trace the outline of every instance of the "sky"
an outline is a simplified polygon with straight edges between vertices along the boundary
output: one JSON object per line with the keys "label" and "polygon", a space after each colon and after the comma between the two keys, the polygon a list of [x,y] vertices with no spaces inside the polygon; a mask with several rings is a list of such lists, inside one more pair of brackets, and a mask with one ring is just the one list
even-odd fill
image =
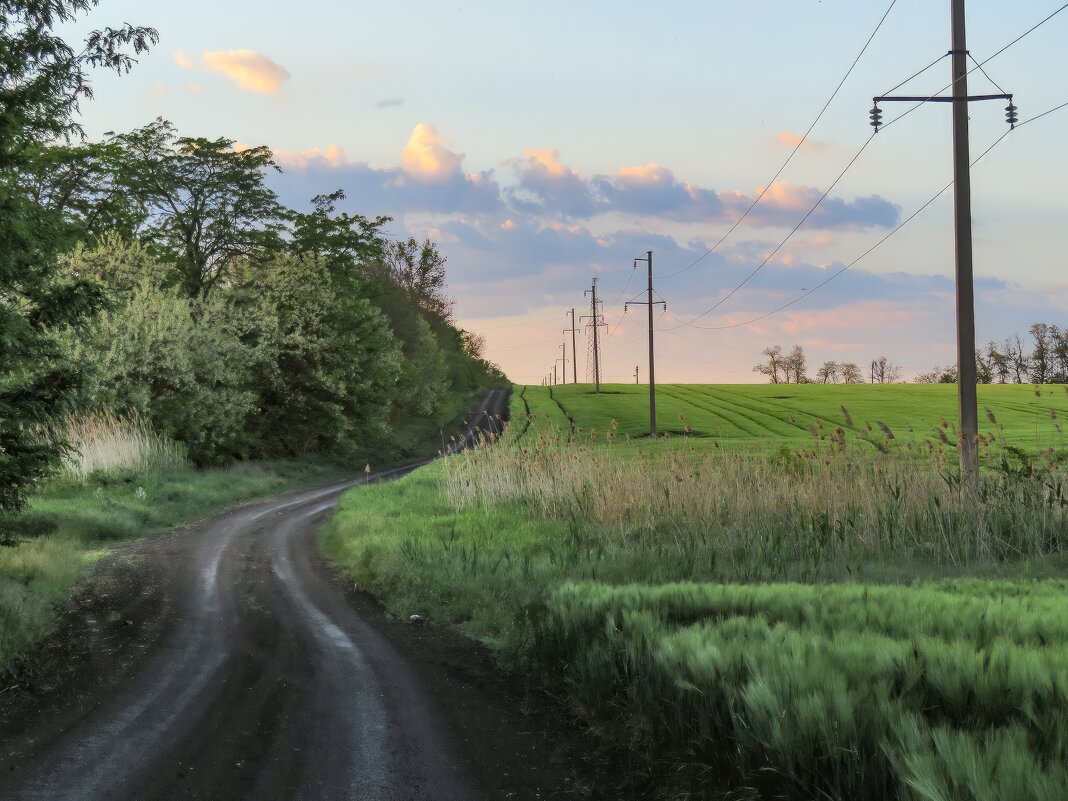
{"label": "sky", "polygon": [[[908,376],[955,361],[952,193],[947,192],[863,259],[817,290],[931,199],[952,179],[950,105],[927,103],[871,138],[871,101],[937,60],[937,64],[895,92],[928,97],[950,82],[949,1],[898,0],[821,120],[779,177],[771,182],[891,6],[890,0],[763,0],[757,3],[687,0],[542,3],[306,0],[302,3],[104,0],[65,32],[73,39],[94,28],[126,22],[157,27],[161,41],[126,77],[95,76],[96,98],[82,108],[89,137],[136,128],[162,115],[189,136],[226,137],[242,145],[269,145],[284,173],[269,179],[285,204],[305,209],[314,195],[343,189],[346,212],[391,216],[390,237],[431,237],[445,257],[459,325],[485,336],[488,356],[516,382],[538,384],[561,358],[585,381],[590,287],[595,277],[603,303],[603,378],[619,382],[647,379],[647,312],[624,302],[645,300],[646,266],[632,261],[652,249],[657,297],[657,381],[749,383],[766,379],[751,371],[768,345],[804,345],[812,370],[828,359],[866,364],[884,354]],[[972,171],[978,341],[1001,340],[1039,321],[1065,324],[1068,309],[1065,109],[1010,133]],[[1068,101],[1068,10],[971,74],[971,94],[1012,92],[1022,121]],[[1061,0],[969,0],[968,49],[981,62],[1057,9]],[[1003,100],[971,106],[971,150],[976,158],[1006,132]],[[580,317],[577,366],[572,364],[568,310]],[[886,103],[884,122],[913,107]],[[841,174],[824,201],[791,236],[791,232]]]}

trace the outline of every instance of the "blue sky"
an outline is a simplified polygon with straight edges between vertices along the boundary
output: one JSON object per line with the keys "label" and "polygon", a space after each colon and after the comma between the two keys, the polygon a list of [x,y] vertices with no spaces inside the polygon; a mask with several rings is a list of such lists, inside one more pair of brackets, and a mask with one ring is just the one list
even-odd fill
{"label": "blue sky", "polygon": [[[432,235],[447,258],[460,323],[486,334],[489,353],[515,380],[537,383],[558,354],[565,309],[579,306],[594,274],[600,279],[609,325],[605,349],[606,375],[624,381],[644,359],[642,322],[620,306],[643,286],[630,260],[651,247],[658,275],[676,273],[721,238],[790,152],[875,27],[890,2],[764,0],[759,3],[714,2],[366,3],[310,0],[299,5],[189,0],[180,4],[107,0],[70,32],[126,21],[158,27],[161,45],[127,77],[96,79],[97,99],[83,108],[89,135],[132,128],[164,115],[188,135],[221,136],[273,148],[286,171],[274,183],[285,201],[298,207],[316,193],[345,189],[352,212],[394,215],[393,236]],[[677,327],[720,300],[776,246],[867,139],[870,100],[949,50],[949,2],[898,0],[868,51],[811,137],[767,196],[716,252],[682,275],[658,283],[670,311],[660,322],[658,378],[681,381],[753,381],[752,367],[765,345],[804,343],[814,364],[829,359],[865,362],[883,353],[912,372],[954,359],[951,206],[949,193],[851,271],[779,315],[720,331]],[[1011,134],[973,173],[979,338],[1000,339],[1038,320],[1062,322],[1068,305],[1065,265],[1065,110]],[[814,216],[747,286],[699,322],[714,329],[747,321],[800,295],[862,252],[951,178],[949,106],[930,104],[878,135]],[[1068,100],[1062,79],[1068,67],[1068,11],[986,65],[991,78],[1015,96],[1022,120]],[[982,60],[1056,9],[1058,0],[972,1],[968,5],[970,51]],[[1004,132],[1003,102],[972,107],[972,144],[976,156]],[[927,95],[949,83],[947,58],[900,91]],[[997,91],[974,72],[972,92]],[[905,107],[887,106],[887,119]]]}

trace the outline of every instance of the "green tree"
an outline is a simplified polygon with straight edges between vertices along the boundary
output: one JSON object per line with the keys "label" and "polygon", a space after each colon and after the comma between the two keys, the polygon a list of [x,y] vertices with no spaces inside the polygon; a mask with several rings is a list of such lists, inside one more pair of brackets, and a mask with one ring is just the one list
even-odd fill
{"label": "green tree", "polygon": [[177,287],[161,288],[146,281],[135,288],[125,302],[115,304],[97,320],[90,332],[74,344],[74,352],[81,362],[91,367],[97,379],[91,397],[92,405],[120,412],[137,411],[152,422],[157,429],[187,446],[191,458],[199,465],[222,463],[247,454],[255,447],[247,433],[250,417],[257,408],[258,398],[251,386],[252,351],[242,338],[249,328],[221,294],[205,299],[188,299]]}
{"label": "green tree", "polygon": [[446,293],[445,257],[441,255],[432,241],[428,238],[421,243],[413,237],[405,241],[391,243],[385,252],[390,280],[405,293],[410,303],[428,313],[446,321],[451,320],[454,302]]}
{"label": "green tree", "polygon": [[141,218],[139,234],[165,260],[175,265],[178,283],[189,297],[205,297],[218,285],[230,279],[237,267],[249,259],[282,250],[282,235],[288,213],[264,182],[266,172],[278,169],[270,149],[264,146],[237,150],[235,140],[179,137],[172,123],[159,119],[128,134],[112,135],[107,142],[121,149],[115,180],[138,205]]}
{"label": "green tree", "polygon": [[80,391],[80,371],[65,357],[60,345],[63,329],[82,324],[102,300],[92,281],[69,278],[58,269],[56,254],[70,246],[70,232],[56,209],[39,204],[22,181],[42,143],[76,137],[82,133],[76,119],[79,102],[92,97],[89,69],[100,66],[124,74],[134,63],[133,55],[145,52],[158,38],[155,30],[130,26],[93,32],[78,53],[53,31],[96,5],[95,0],[5,0],[0,7],[0,539],[10,540],[15,526],[12,515],[22,509],[31,486],[57,468],[65,444],[43,435],[73,404]]}
{"label": "green tree", "polygon": [[271,356],[259,362],[256,384],[259,393],[261,410],[254,420],[258,440],[267,455],[302,455],[310,452],[376,444],[386,437],[402,359],[401,351],[383,313],[365,298],[339,293],[332,282],[327,266],[317,258],[279,255],[263,265],[247,265],[241,277],[240,291],[258,303],[262,317],[274,323],[264,327],[263,351]]}
{"label": "green tree", "polygon": [[291,220],[292,229],[290,249],[297,254],[318,256],[336,279],[343,277],[372,278],[372,268],[384,259],[388,244],[382,236],[381,230],[392,218],[383,215],[373,219],[336,211],[336,204],[346,198],[342,189],[330,194],[319,195],[312,199],[313,211],[309,213],[292,213]]}

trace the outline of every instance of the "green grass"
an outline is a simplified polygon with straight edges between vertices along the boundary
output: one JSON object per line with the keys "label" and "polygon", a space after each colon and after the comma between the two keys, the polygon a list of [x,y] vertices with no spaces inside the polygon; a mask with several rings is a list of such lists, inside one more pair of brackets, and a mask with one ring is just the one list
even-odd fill
{"label": "green grass", "polygon": [[[919,427],[952,411],[952,387],[668,387],[666,409],[682,416],[671,439],[644,440],[646,388],[630,386],[596,397],[584,387],[529,388],[512,396],[513,423],[496,446],[438,463],[394,483],[350,492],[323,534],[324,550],[351,579],[383,598],[391,612],[451,624],[489,643],[508,667],[536,671],[592,730],[633,750],[635,761],[664,777],[682,797],[712,797],[712,787],[727,788],[732,799],[762,792],[766,797],[951,801],[1056,799],[1068,780],[1067,581],[1068,477],[1059,458],[1028,459],[1027,453],[1053,447],[1034,435],[1034,419],[1057,422],[1063,390],[999,387],[984,397],[998,420],[978,501],[962,500],[953,477],[956,450]],[[855,422],[846,430],[840,406],[846,406]],[[890,441],[878,423],[897,431]]]}
{"label": "green grass", "polygon": [[[658,431],[675,435],[683,435],[688,424],[693,436],[717,438],[726,441],[789,443],[813,440],[812,428],[820,423],[828,430],[840,427],[860,438],[880,439],[879,421],[888,426],[899,440],[936,440],[935,429],[940,428],[954,441],[956,437],[956,387],[952,385],[767,385],[660,385],[657,389]],[[1068,440],[1058,428],[1061,420],[1068,419],[1068,386],[984,385],[978,388],[981,434],[993,439],[1004,438],[1027,453],[1052,448],[1061,451],[1068,446]],[[579,427],[604,431],[615,419],[619,436],[639,437],[648,435],[648,387],[628,384],[604,385],[604,394],[596,396],[588,385],[552,386],[552,394],[564,412],[571,414]],[[989,420],[986,409],[994,414],[996,423]]]}
{"label": "green grass", "polygon": [[157,474],[124,470],[96,471],[84,479],[58,479],[46,484],[32,500],[24,523],[32,535],[11,546],[0,547],[0,672],[5,672],[26,649],[50,631],[56,620],[56,609],[85,571],[113,548],[242,503],[268,497],[282,491],[325,483],[342,475],[341,467],[325,462],[306,460],[249,463],[216,470],[177,469]]}

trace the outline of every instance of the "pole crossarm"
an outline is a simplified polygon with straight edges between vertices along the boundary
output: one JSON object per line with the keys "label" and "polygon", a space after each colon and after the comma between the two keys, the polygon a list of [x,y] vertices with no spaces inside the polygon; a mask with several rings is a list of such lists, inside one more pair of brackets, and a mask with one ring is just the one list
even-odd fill
{"label": "pole crossarm", "polygon": [[926,102],[946,103],[997,100],[1007,100],[1011,103],[1013,99],[1013,94],[1009,93],[1001,94],[971,95],[966,97],[958,98],[950,96],[882,96],[873,98],[873,103],[877,104],[885,102],[913,102],[917,103]]}

